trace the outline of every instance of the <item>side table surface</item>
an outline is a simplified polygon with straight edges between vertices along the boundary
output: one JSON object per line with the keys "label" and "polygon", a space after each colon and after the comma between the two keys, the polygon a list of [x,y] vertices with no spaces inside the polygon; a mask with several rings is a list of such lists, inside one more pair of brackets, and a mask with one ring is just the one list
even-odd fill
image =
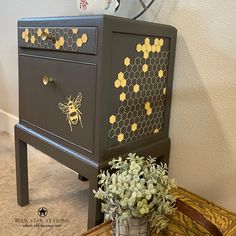
{"label": "side table surface", "polygon": [[[203,215],[207,219],[217,226],[224,236],[236,236],[236,214],[214,204],[201,197],[190,192],[184,189],[179,187],[175,192],[176,197],[195,209]],[[170,217],[170,221],[166,230],[158,234],[151,232],[150,236],[166,236],[170,235],[187,236],[197,236],[201,235],[206,236],[212,235],[205,229],[200,225],[192,220],[188,217],[177,211],[175,215]],[[106,222],[86,232],[81,236],[112,236],[112,227],[110,222]]]}

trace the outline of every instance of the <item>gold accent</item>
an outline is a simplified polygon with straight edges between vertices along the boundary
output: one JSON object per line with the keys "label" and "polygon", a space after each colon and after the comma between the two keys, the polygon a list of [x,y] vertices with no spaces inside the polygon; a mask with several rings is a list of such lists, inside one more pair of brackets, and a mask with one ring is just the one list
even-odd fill
{"label": "gold accent", "polygon": [[77,46],[80,47],[81,47],[83,43],[81,38],[78,38],[77,41]]}
{"label": "gold accent", "polygon": [[133,90],[136,94],[139,90],[139,85],[137,84],[135,84],[133,88]]}
{"label": "gold accent", "polygon": [[147,72],[148,70],[148,65],[146,64],[144,64],[142,70],[144,71],[142,72]]}
{"label": "gold accent", "polygon": [[136,51],[139,52],[141,52],[142,48],[142,46],[143,45],[139,44],[136,46]]}
{"label": "gold accent", "polygon": [[163,70],[159,70],[158,73],[158,77],[162,78],[164,74],[164,71]]}
{"label": "gold accent", "polygon": [[142,51],[145,52],[147,48],[145,44],[143,45],[142,46]]}
{"label": "gold accent", "polygon": [[58,103],[58,106],[63,113],[66,114],[66,121],[68,121],[70,127],[71,133],[72,131],[72,125],[76,125],[79,121],[81,128],[83,128],[82,119],[82,114],[80,110],[79,109],[81,106],[82,99],[82,95],[80,91],[75,99],[71,99],[71,95],[68,99],[67,97],[68,102],[62,103]]}
{"label": "gold accent", "polygon": [[64,42],[64,38],[62,37],[60,37],[59,41],[61,46],[63,46],[65,41]]}
{"label": "gold accent", "polygon": [[38,28],[37,33],[38,37],[41,37],[42,33],[42,32],[41,28]]}
{"label": "gold accent", "polygon": [[31,43],[34,44],[36,39],[35,40],[35,36],[31,36]]}
{"label": "gold accent", "polygon": [[166,95],[166,86],[163,90],[163,94]]}
{"label": "gold accent", "polygon": [[145,108],[147,111],[150,107],[150,104],[151,103],[147,102],[145,104]]}
{"label": "gold accent", "polygon": [[27,34],[25,37],[25,42],[28,43],[29,41],[29,36]]}
{"label": "gold accent", "polygon": [[49,29],[47,28],[43,31],[47,34],[49,34]]}
{"label": "gold accent", "polygon": [[23,31],[22,34],[22,39],[25,39],[25,31]]}
{"label": "gold accent", "polygon": [[124,65],[129,66],[130,64],[130,59],[131,58],[127,57],[124,59]]}
{"label": "gold accent", "polygon": [[117,79],[114,84],[116,88],[118,88],[122,85],[121,84],[120,80]]}
{"label": "gold accent", "polygon": [[79,30],[78,28],[73,28],[72,30],[73,34],[77,34]]}
{"label": "gold accent", "polygon": [[117,138],[118,141],[121,142],[123,141],[124,137],[125,136],[121,133],[120,133]]}
{"label": "gold accent", "polygon": [[154,133],[158,133],[159,131],[159,129],[155,129],[154,132]]}
{"label": "gold accent", "polygon": [[125,93],[121,93],[120,96],[120,100],[123,101],[126,99],[126,94]]}
{"label": "gold accent", "polygon": [[146,45],[149,45],[150,43],[150,38],[145,38],[145,41],[144,41]]}
{"label": "gold accent", "polygon": [[154,43],[152,46],[152,51],[153,53],[156,52],[156,45]]}
{"label": "gold accent", "polygon": [[122,86],[124,88],[126,85],[126,80],[124,79],[120,81],[121,88]]}
{"label": "gold accent", "polygon": [[45,86],[48,85],[48,84],[53,82],[53,79],[52,78],[45,75],[44,77],[43,75],[42,81]]}
{"label": "gold accent", "polygon": [[149,57],[149,53],[150,52],[146,51],[144,53],[144,59],[147,59]]}
{"label": "gold accent", "polygon": [[119,72],[118,76],[118,80],[120,80],[120,81],[124,79],[124,74],[121,72]]}
{"label": "gold accent", "polygon": [[162,46],[164,45],[164,40],[161,38],[159,41],[159,45]]}
{"label": "gold accent", "polygon": [[152,108],[149,108],[147,111],[147,115],[151,115],[152,113]]}
{"label": "gold accent", "polygon": [[[122,138],[119,138],[120,142],[125,140],[127,142],[139,139],[141,137],[151,135],[162,129],[164,124],[165,98],[165,91],[166,81],[159,79],[166,76],[165,68],[168,66],[168,50],[161,51],[163,43],[161,38],[155,38],[145,37],[143,42],[135,45],[135,51],[138,55],[134,57],[125,56],[123,59],[124,71],[118,71],[117,76],[114,81],[114,88],[118,88],[121,90],[118,99],[121,103],[116,114],[110,116],[115,116],[115,123],[108,122],[111,126],[108,136],[116,139],[122,135]],[[161,67],[163,71],[159,73]],[[142,102],[145,98],[147,102]],[[148,119],[148,123],[143,122]],[[160,108],[156,109],[158,105]]]}
{"label": "gold accent", "polygon": [[60,49],[61,45],[60,41],[56,41],[55,46],[56,49]]}
{"label": "gold accent", "polygon": [[152,47],[149,43],[149,45],[147,45],[147,52],[151,52],[152,51]]}
{"label": "gold accent", "polygon": [[133,123],[131,127],[131,129],[133,132],[137,130],[137,124],[135,123]]}
{"label": "gold accent", "polygon": [[28,35],[29,33],[29,29],[27,27],[25,30],[25,34]]}
{"label": "gold accent", "polygon": [[109,122],[112,124],[116,122],[116,116],[112,115],[111,117],[110,115]]}
{"label": "gold accent", "polygon": [[161,50],[161,46],[159,45],[156,46],[156,51],[159,53]]}
{"label": "gold accent", "polygon": [[87,34],[82,34],[82,38],[81,38],[83,43],[86,43],[88,39]]}
{"label": "gold accent", "polygon": [[157,38],[155,38],[154,43],[156,46],[159,45],[159,39]]}

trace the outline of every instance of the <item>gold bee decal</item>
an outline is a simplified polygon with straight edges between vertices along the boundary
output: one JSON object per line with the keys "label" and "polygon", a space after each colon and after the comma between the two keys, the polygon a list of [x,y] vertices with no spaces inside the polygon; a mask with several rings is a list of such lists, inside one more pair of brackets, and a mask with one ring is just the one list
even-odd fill
{"label": "gold bee decal", "polygon": [[79,121],[81,126],[83,129],[82,118],[81,119],[82,114],[81,111],[79,109],[81,106],[82,98],[82,94],[79,92],[76,98],[72,99],[71,100],[71,95],[68,99],[67,97],[68,102],[64,103],[59,103],[58,105],[61,111],[65,114],[66,114],[66,119],[68,122],[70,126],[71,131],[72,133],[72,125],[76,125]]}

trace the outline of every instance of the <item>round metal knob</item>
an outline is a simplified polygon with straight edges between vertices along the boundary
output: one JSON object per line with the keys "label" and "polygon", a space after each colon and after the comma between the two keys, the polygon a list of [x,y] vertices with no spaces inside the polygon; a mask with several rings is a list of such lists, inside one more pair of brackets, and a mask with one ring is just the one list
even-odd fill
{"label": "round metal knob", "polygon": [[49,38],[49,34],[46,32],[42,32],[41,37],[43,41],[47,40]]}
{"label": "round metal knob", "polygon": [[48,85],[48,84],[53,82],[53,79],[45,75],[42,80],[42,81],[45,86]]}

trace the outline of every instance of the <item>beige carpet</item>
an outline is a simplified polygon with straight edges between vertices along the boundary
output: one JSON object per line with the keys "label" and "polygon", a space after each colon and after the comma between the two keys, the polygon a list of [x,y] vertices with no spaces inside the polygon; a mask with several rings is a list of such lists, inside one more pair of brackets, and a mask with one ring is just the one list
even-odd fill
{"label": "beige carpet", "polygon": [[[88,194],[88,182],[82,182],[78,180],[78,175],[49,157],[31,147],[28,148],[29,164],[29,172],[30,204],[24,207],[18,206],[16,202],[16,184],[15,171],[14,148],[14,140],[6,133],[0,131],[0,236],[6,236],[43,235],[48,236],[52,235],[61,236],[81,235],[86,229],[87,222]],[[45,217],[39,217],[38,210],[41,207],[46,207],[49,214]],[[40,220],[44,220],[40,226]],[[26,227],[27,224],[31,226]]]}

